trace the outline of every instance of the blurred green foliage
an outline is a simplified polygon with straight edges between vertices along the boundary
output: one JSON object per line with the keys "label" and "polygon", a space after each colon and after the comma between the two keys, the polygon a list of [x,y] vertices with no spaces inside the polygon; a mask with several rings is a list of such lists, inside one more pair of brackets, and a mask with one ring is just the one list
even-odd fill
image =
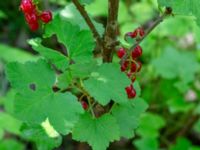
{"label": "blurred green foliage", "polygon": [[[165,20],[146,38],[142,44],[144,54],[141,59],[143,66],[142,71],[139,76],[141,85],[141,96],[148,102],[150,106],[147,112],[140,118],[140,126],[135,133],[137,136],[132,141],[132,145],[128,148],[132,149],[135,148],[138,150],[159,150],[163,149],[176,150],[200,150],[200,142],[199,137],[195,135],[200,133],[200,121],[196,121],[193,127],[181,137],[176,135],[183,130],[193,116],[199,114],[200,110],[200,106],[199,102],[200,96],[200,29],[195,22],[193,17],[187,16],[176,15]],[[29,141],[41,144],[41,150],[48,149],[42,145],[48,136],[41,127],[36,127],[31,132],[27,126],[20,130],[21,123],[10,115],[13,111],[13,107],[14,91],[6,92],[8,85],[5,81],[4,67],[9,62],[24,62],[28,60],[36,60],[38,57],[32,49],[28,46],[23,44],[28,38],[32,38],[37,35],[41,35],[41,31],[32,34],[27,28],[23,16],[18,7],[21,0],[8,0],[0,3],[0,85],[2,93],[0,100],[0,150],[25,150]],[[132,44],[124,42],[124,33],[132,31],[137,27],[150,22],[159,14],[157,0],[120,0],[119,19],[119,40],[126,48]],[[71,24],[76,24],[80,23],[82,28],[88,28],[86,24],[72,4],[63,0],[48,0],[49,8],[62,15],[63,19],[70,20]],[[107,13],[107,0],[82,0],[91,17],[98,21],[95,24],[102,36],[104,30]],[[29,134],[38,136],[38,138],[31,138]],[[164,6],[165,0],[160,0]],[[60,139],[52,144],[58,144]],[[119,61],[115,56],[114,61]],[[195,136],[193,139],[190,135]],[[33,145],[32,149],[36,149]]]}

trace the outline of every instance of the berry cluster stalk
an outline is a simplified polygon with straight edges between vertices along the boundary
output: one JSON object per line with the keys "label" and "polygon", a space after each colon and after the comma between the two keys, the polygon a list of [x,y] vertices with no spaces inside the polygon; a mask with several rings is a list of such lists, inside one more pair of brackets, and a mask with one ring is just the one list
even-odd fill
{"label": "berry cluster stalk", "polygon": [[144,39],[158,26],[167,16],[171,15],[172,14],[167,11],[167,10],[163,13],[165,14],[163,14],[157,18],[155,22],[145,31],[145,35],[139,39],[137,41],[134,45],[131,46],[127,54],[122,57],[120,64],[123,64],[128,57],[131,53]]}

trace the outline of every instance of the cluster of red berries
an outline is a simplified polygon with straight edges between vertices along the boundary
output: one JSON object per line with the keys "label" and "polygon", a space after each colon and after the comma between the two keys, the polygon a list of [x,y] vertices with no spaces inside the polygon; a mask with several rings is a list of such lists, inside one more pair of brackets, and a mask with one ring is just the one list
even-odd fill
{"label": "cluster of red berries", "polygon": [[[136,91],[133,86],[133,84],[136,79],[136,74],[141,70],[142,64],[138,59],[142,54],[142,49],[138,44],[131,53],[131,54],[121,65],[121,71],[126,73],[129,78],[131,79],[131,85],[125,88],[127,95],[129,99],[134,98],[136,95]],[[126,36],[128,35],[129,36],[132,38],[142,38],[145,34],[144,30],[141,28],[137,28],[135,31],[127,33]],[[121,59],[127,53],[125,48],[120,48],[117,52],[117,56]]]}
{"label": "cluster of red berries", "polygon": [[52,13],[50,11],[46,11],[40,12],[37,8],[36,4],[34,4],[32,0],[22,0],[20,6],[21,12],[22,10],[25,16],[26,22],[27,22],[29,26],[32,31],[35,31],[39,29],[39,21],[40,19],[43,23],[47,23],[51,21],[52,19]]}
{"label": "cluster of red berries", "polygon": [[140,27],[138,28],[132,32],[130,32],[126,33],[125,37],[128,36],[132,38],[135,38],[136,40],[139,39],[145,35],[145,33],[142,27]]}

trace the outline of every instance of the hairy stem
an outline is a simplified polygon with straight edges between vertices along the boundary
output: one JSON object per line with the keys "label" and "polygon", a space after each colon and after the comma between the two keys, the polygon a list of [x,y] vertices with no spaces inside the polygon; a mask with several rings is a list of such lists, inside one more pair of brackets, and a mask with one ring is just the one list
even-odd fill
{"label": "hairy stem", "polygon": [[109,6],[108,13],[107,24],[105,32],[104,41],[103,60],[105,62],[110,62],[112,61],[113,53],[115,50],[116,45],[117,41],[117,28],[118,22],[117,24],[118,14],[119,4],[119,0],[109,0]]}

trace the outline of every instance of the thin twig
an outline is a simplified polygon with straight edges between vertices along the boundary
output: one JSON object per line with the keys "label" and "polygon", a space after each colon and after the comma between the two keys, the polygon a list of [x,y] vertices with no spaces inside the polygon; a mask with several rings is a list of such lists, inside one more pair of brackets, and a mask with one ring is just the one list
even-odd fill
{"label": "thin twig", "polygon": [[181,130],[177,133],[176,137],[179,137],[184,135],[189,131],[191,130],[195,123],[199,120],[200,116],[198,115],[193,115],[195,116],[190,116],[190,119],[186,122]]}
{"label": "thin twig", "polygon": [[135,44],[131,46],[131,47],[128,51],[122,58],[120,62],[120,64],[123,64],[126,60],[130,54],[135,48],[135,47],[141,43],[155,28],[163,21],[165,17],[169,15],[168,13],[164,13],[164,14],[158,17],[155,22],[153,22],[151,26],[145,31],[145,34],[142,38],[138,39],[137,40]]}
{"label": "thin twig", "polygon": [[117,24],[118,14],[119,4],[119,0],[109,0],[109,6],[107,22],[106,31],[105,29],[104,43],[103,60],[105,62],[110,62],[112,61],[112,57],[113,53],[115,50],[116,45],[117,41],[116,42],[117,36],[117,30],[118,22]]}
{"label": "thin twig", "polygon": [[81,3],[77,0],[72,0],[73,4],[75,5],[77,9],[80,13],[89,27],[92,32],[94,37],[96,40],[98,45],[101,46],[103,45],[103,42],[100,35],[97,30],[95,26],[90,18],[88,14],[85,10],[84,6],[80,4]]}
{"label": "thin twig", "polygon": [[96,118],[93,108],[92,104],[91,103],[90,97],[88,95],[87,97],[89,105],[89,108],[94,119],[95,118]]}

